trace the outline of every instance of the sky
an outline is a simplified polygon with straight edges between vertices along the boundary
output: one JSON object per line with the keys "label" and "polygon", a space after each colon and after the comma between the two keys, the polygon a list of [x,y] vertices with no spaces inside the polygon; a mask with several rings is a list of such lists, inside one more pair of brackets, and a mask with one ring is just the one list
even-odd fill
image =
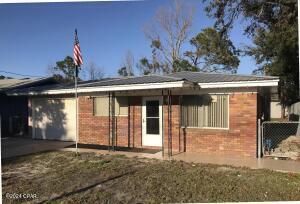
{"label": "sky", "polygon": [[[56,61],[62,60],[67,55],[73,56],[74,28],[78,28],[78,34],[84,62],[84,66],[93,63],[102,68],[106,77],[117,76],[117,70],[121,67],[125,57],[126,52],[130,51],[133,55],[135,59],[135,63],[144,56],[149,57],[151,54],[150,42],[147,40],[143,31],[143,27],[153,19],[158,8],[162,6],[169,6],[173,0],[146,0],[144,1],[98,2],[49,3],[9,4],[0,4],[0,70],[34,76],[46,76],[50,73],[47,70],[49,66],[54,65]],[[205,6],[201,0],[184,0],[189,5],[194,7],[195,11],[193,23],[190,34],[190,38],[194,36],[204,28],[213,25],[213,19],[209,19],[204,11]],[[231,39],[236,46],[243,46],[252,42],[243,34],[243,30],[244,26],[242,21],[237,21],[231,33]],[[240,64],[238,70],[238,74],[250,74],[255,68],[255,61],[249,57],[240,57]],[[21,76],[5,74],[5,75],[20,78]],[[188,43],[184,46],[188,48]]]}

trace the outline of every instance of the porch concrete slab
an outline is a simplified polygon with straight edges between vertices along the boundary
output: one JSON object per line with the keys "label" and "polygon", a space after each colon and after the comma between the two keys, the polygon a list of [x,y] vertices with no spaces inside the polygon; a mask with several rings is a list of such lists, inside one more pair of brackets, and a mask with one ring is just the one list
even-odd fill
{"label": "porch concrete slab", "polygon": [[238,157],[220,156],[196,153],[181,153],[176,155],[172,156],[172,159],[177,160],[186,161],[184,162],[205,163],[223,165],[229,165],[237,167],[247,167],[253,169],[268,169],[277,171],[286,172],[300,173],[300,161],[284,160],[276,160],[268,158],[256,158],[242,157]]}
{"label": "porch concrete slab", "polygon": [[55,141],[49,140],[36,140],[29,138],[8,137],[6,138],[1,138],[1,149],[2,159],[30,154],[44,151],[57,150],[61,149],[74,144],[74,142]]}

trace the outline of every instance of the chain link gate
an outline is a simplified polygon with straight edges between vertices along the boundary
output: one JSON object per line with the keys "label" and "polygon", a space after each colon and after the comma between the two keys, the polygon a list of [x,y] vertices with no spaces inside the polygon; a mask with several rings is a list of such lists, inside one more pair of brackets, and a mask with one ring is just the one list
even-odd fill
{"label": "chain link gate", "polygon": [[283,122],[278,122],[266,121],[261,124],[261,130],[262,152],[262,156],[281,156],[285,157],[294,156],[300,156],[300,121],[294,122],[295,121]]}

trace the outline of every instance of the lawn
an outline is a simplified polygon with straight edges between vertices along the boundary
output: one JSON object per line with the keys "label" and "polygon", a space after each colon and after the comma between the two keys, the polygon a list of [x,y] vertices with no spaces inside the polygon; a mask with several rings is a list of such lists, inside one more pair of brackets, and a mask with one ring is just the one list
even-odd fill
{"label": "lawn", "polygon": [[[102,203],[149,203],[172,202],[213,202],[236,201],[266,201],[289,200],[300,200],[300,174],[283,173],[266,170],[257,170],[205,164],[194,164],[177,161],[163,161],[151,159],[128,158],[124,156],[101,155],[92,153],[82,153],[78,156],[71,152],[46,152],[2,161],[3,203],[27,202],[80,203],[95,203],[95,201]],[[28,198],[10,199],[6,198],[7,193],[37,195],[32,199]]]}

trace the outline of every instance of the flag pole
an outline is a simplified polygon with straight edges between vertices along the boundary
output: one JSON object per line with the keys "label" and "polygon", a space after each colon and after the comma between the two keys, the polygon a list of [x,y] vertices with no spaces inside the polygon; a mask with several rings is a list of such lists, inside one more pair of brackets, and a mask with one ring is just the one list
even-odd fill
{"label": "flag pole", "polygon": [[79,66],[75,65],[75,93],[76,109],[76,145],[75,143],[76,149],[76,155],[78,155],[78,129],[79,131],[78,124],[78,100],[77,85],[78,81],[77,83],[78,77],[78,67]]}
{"label": "flag pole", "polygon": [[75,35],[74,50],[74,54],[75,72],[75,92],[76,110],[76,144],[75,142],[76,150],[76,155],[78,155],[78,146],[79,128],[79,120],[78,113],[79,111],[78,96],[77,88],[78,84],[78,76],[80,65],[84,64],[83,63],[83,62],[80,49],[77,33],[77,29],[75,29]]}

